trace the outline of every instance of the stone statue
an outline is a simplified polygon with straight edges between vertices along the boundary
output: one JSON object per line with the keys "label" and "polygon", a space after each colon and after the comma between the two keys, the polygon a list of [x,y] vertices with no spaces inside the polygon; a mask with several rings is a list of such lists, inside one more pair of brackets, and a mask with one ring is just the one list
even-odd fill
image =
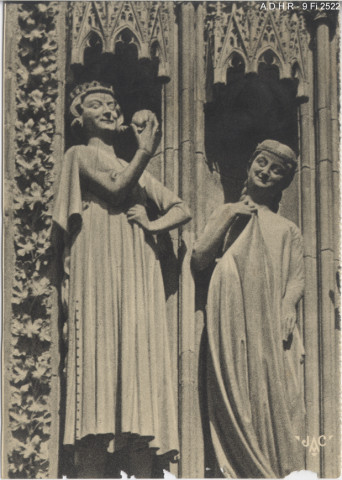
{"label": "stone statue", "polygon": [[[131,475],[150,477],[154,454],[174,457],[179,449],[174,392],[172,386],[171,373],[175,366],[171,364],[169,349],[164,288],[154,235],[177,227],[190,220],[189,210],[181,200],[144,170],[154,153],[160,138],[158,122],[154,114],[146,109],[133,115],[131,127],[136,137],[138,148],[131,162],[127,163],[115,155],[113,148],[113,134],[122,128],[123,119],[113,88],[95,81],[77,87],[72,94],[71,112],[74,118],[73,125],[82,129],[88,144],[72,146],[65,155],[53,218],[64,233],[64,276],[62,296],[67,309],[68,340],[66,402],[66,417],[64,433],[64,445],[75,445],[77,474],[79,478],[104,477],[107,451],[118,452],[126,451],[128,466],[118,465],[120,469]],[[147,210],[147,201],[153,202],[160,216],[151,222]],[[138,471],[134,470],[134,452],[140,452],[143,458]]]}
{"label": "stone statue", "polygon": [[193,254],[193,267],[199,270],[204,269],[216,258],[217,262],[210,282],[207,309],[207,330],[209,343],[207,369],[208,407],[211,437],[219,467],[225,476],[232,478],[283,477],[293,471],[304,468],[304,453],[295,437],[301,434],[304,421],[304,407],[302,387],[303,347],[296,321],[296,306],[303,294],[304,282],[302,240],[298,227],[288,220],[276,214],[282,192],[292,181],[296,167],[296,155],[289,147],[274,140],[266,140],[258,145],[248,165],[248,175],[239,202],[221,205],[212,215],[201,238],[196,242]]}

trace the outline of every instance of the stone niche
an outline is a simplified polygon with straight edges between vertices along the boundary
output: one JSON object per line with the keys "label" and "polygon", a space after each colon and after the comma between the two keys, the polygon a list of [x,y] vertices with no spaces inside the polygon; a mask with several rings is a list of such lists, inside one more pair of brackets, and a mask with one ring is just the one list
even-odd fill
{"label": "stone niche", "polygon": [[[212,210],[219,204],[237,200],[246,175],[246,165],[256,143],[270,137],[286,143],[299,153],[298,174],[282,199],[281,213],[299,225],[304,238],[305,260],[305,295],[299,311],[306,352],[304,393],[307,413],[306,432],[309,439],[331,434],[337,440],[329,443],[315,456],[306,448],[306,467],[324,477],[339,476],[340,433],[338,428],[340,324],[338,269],[340,248],[339,207],[339,125],[338,120],[339,20],[335,14],[324,12],[304,12],[299,2],[293,10],[261,10],[258,2],[201,2],[101,1],[96,2],[7,2],[5,22],[4,85],[6,107],[4,113],[4,186],[6,193],[4,212],[4,269],[7,280],[4,287],[3,367],[3,476],[14,478],[57,478],[66,473],[73,475],[72,455],[62,448],[63,395],[64,389],[63,365],[65,353],[62,338],[63,315],[59,298],[61,275],[51,218],[55,192],[65,150],[73,144],[67,111],[69,93],[77,83],[97,79],[113,85],[118,93],[127,125],[136,110],[147,108],[156,112],[163,131],[161,144],[149,168],[153,175],[182,197],[191,208],[194,220],[182,229],[171,232],[166,241],[167,255],[162,259],[172,360],[175,367],[171,374],[178,402],[177,411],[181,449],[180,462],[169,467],[177,477],[198,478],[222,476],[216,468],[208,431],[203,384],[205,349],[205,302],[208,278],[196,279],[190,267],[191,248],[195,239],[203,230]],[[121,138],[118,154],[129,160],[134,152],[134,142],[128,130]]]}

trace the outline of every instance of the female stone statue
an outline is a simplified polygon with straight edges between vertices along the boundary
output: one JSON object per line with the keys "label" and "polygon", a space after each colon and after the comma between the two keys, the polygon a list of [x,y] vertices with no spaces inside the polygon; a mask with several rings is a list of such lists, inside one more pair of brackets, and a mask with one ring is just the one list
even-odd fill
{"label": "female stone statue", "polygon": [[[113,89],[94,81],[77,87],[72,94],[71,112],[77,125],[82,127],[88,144],[71,147],[65,155],[53,219],[63,229],[65,238],[63,295],[68,317],[68,339],[66,405],[64,444],[75,445],[77,473],[79,478],[103,477],[107,447],[116,452],[124,449],[145,451],[145,470],[141,463],[138,472],[134,471],[134,459],[129,460],[132,474],[151,477],[151,452],[163,455],[174,455],[179,449],[174,394],[171,381],[172,371],[175,367],[170,360],[163,281],[153,234],[170,230],[190,220],[189,211],[181,200],[144,170],[158,145],[160,137],[157,119],[152,112],[145,110],[134,114],[132,124],[138,148],[130,164],[116,157],[113,148],[113,133],[119,129],[123,121]],[[153,202],[161,216],[150,222],[146,209],[147,201]]]}
{"label": "female stone statue", "polygon": [[301,233],[292,222],[276,214],[282,191],[290,184],[296,169],[296,156],[289,147],[273,140],[266,140],[258,145],[248,165],[248,176],[239,202],[223,205],[214,212],[193,251],[193,266],[200,270],[208,266],[211,261],[219,257],[210,282],[207,309],[207,327],[209,343],[207,382],[209,416],[211,436],[218,463],[225,476],[234,478],[283,477],[293,471],[304,468],[303,450],[295,437],[302,433],[304,414],[301,384],[303,348],[296,320],[296,306],[303,294],[303,257]]}

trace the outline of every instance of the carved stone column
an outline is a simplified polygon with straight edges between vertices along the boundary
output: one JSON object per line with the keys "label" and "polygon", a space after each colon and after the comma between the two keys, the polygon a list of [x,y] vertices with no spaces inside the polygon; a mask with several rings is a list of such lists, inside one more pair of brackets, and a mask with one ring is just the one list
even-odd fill
{"label": "carved stone column", "polygon": [[[332,99],[330,85],[332,76],[337,73],[332,71],[330,62],[331,58],[330,29],[329,19],[322,13],[316,16],[314,20],[316,29],[315,36],[316,45],[315,52],[315,110],[317,149],[316,153],[318,236],[318,253],[319,257],[318,270],[318,279],[320,288],[319,301],[320,341],[319,347],[320,355],[320,370],[321,434],[336,437],[336,420],[335,386],[334,379],[337,365],[335,354],[335,321],[334,308],[330,296],[334,289],[334,251],[333,228],[334,217],[333,192],[332,124],[331,119],[331,105]],[[337,473],[336,438],[321,449],[321,476],[326,477],[334,477]]]}
{"label": "carved stone column", "polygon": [[[190,263],[193,235],[191,224],[187,224],[183,229],[182,237],[183,265],[180,283],[179,298],[179,400],[180,411],[179,415],[181,454],[181,464],[179,473],[181,477],[193,477],[196,469],[196,460],[193,447],[196,432],[195,425],[194,408],[196,400],[196,392],[195,379],[197,379],[195,349],[195,322],[194,285],[190,268]],[[179,14],[179,106],[180,110],[179,137],[179,189],[181,197],[185,200],[192,210],[195,203],[193,184],[194,170],[195,165],[194,156],[194,62],[195,55],[194,28],[195,7],[191,2],[180,3]]]}
{"label": "carved stone column", "polygon": [[[52,339],[51,348],[51,438],[49,444],[50,473],[50,478],[56,478],[59,474],[61,417],[60,418],[61,406],[61,388],[60,365],[61,361],[60,354],[60,307],[58,295],[62,274],[59,268],[59,257],[55,254],[51,260],[51,264],[49,269],[49,273],[53,286],[51,293],[51,337]],[[56,35],[58,43],[58,48],[56,53],[57,75],[57,97],[55,111],[55,131],[51,147],[55,161],[54,168],[54,175],[53,194],[55,199],[59,182],[65,148],[64,143],[65,123],[64,125],[65,103],[66,65],[66,40],[67,36],[66,25],[67,2],[64,3],[58,3],[58,11],[55,19],[56,25]],[[51,208],[52,213],[52,203]]]}
{"label": "carved stone column", "polygon": [[[335,317],[335,350],[336,372],[334,381],[335,391],[336,419],[341,417],[341,372],[338,366],[338,359],[340,359],[341,347],[341,303],[340,301],[341,291],[338,278],[341,262],[341,258],[340,254],[341,250],[340,236],[341,232],[341,208],[340,203],[341,199],[340,182],[340,142],[339,129],[338,94],[339,90],[338,85],[338,74],[340,67],[338,61],[340,50],[340,30],[337,26],[336,32],[331,41],[331,72],[334,72],[331,77],[331,123],[332,145],[332,164],[333,186],[333,195],[334,215],[333,224],[334,246],[334,281],[335,287],[331,299],[333,302]],[[336,463],[339,459],[339,452],[341,452],[341,429],[336,421],[335,440],[335,450],[337,453]]]}
{"label": "carved stone column", "polygon": [[[171,73],[168,81],[164,84],[162,90],[162,101],[161,116],[163,137],[161,143],[162,159],[158,156],[158,161],[161,166],[162,175],[161,180],[166,187],[178,194],[179,192],[179,160],[178,156],[179,144],[179,140],[178,123],[179,119],[178,100],[178,38],[177,34],[178,27],[175,17],[175,7],[173,2],[166,2],[163,7],[168,10],[169,18],[168,45],[170,69]],[[171,373],[173,379],[174,385],[175,398],[178,399],[178,360],[179,354],[178,350],[179,326],[179,274],[181,266],[181,261],[178,257],[178,249],[180,237],[180,233],[179,229],[174,229],[167,234],[167,237],[171,239],[167,256],[164,259],[163,269],[164,275],[164,284],[166,291],[166,302],[170,348],[171,356],[171,361],[174,367]],[[169,465],[170,472],[179,478],[179,463]],[[177,415],[178,413],[178,403],[177,405]]]}
{"label": "carved stone column", "polygon": [[[307,92],[308,102],[299,105],[300,167],[299,165],[301,210],[301,227],[304,240],[305,288],[303,303],[303,317],[304,323],[303,327],[304,345],[306,353],[304,366],[305,374],[305,381],[306,429],[306,433],[311,438],[319,436],[320,432],[319,369],[319,333],[318,308],[317,247],[316,198],[316,176],[314,122],[314,94],[313,61],[312,51],[308,50],[307,54],[308,72],[308,79]],[[320,472],[320,459],[318,455],[312,456],[306,448],[306,468],[316,472]]]}

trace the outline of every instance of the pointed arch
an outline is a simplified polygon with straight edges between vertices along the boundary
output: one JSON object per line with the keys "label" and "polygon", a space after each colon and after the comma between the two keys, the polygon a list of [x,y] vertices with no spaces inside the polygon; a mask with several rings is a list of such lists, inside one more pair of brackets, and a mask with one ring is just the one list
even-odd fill
{"label": "pointed arch", "polygon": [[99,33],[93,30],[91,30],[85,38],[82,44],[82,48],[81,48],[83,64],[85,65],[88,64],[93,63],[94,60],[98,59],[99,55],[103,52],[103,41]]}
{"label": "pointed arch", "polygon": [[242,52],[234,49],[230,54],[225,63],[226,73],[226,82],[227,84],[233,81],[235,81],[243,77],[245,73],[246,69],[246,60]]}
{"label": "pointed arch", "polygon": [[137,58],[140,57],[141,49],[141,43],[138,38],[138,37],[128,26],[124,25],[117,31],[114,37],[113,42],[113,49],[115,54],[123,54],[124,52],[128,52],[132,55],[136,55]]}
{"label": "pointed arch", "polygon": [[257,61],[257,71],[260,76],[266,79],[268,78],[279,79],[282,73],[283,65],[278,55],[273,49],[269,47],[265,47],[259,54]]}

